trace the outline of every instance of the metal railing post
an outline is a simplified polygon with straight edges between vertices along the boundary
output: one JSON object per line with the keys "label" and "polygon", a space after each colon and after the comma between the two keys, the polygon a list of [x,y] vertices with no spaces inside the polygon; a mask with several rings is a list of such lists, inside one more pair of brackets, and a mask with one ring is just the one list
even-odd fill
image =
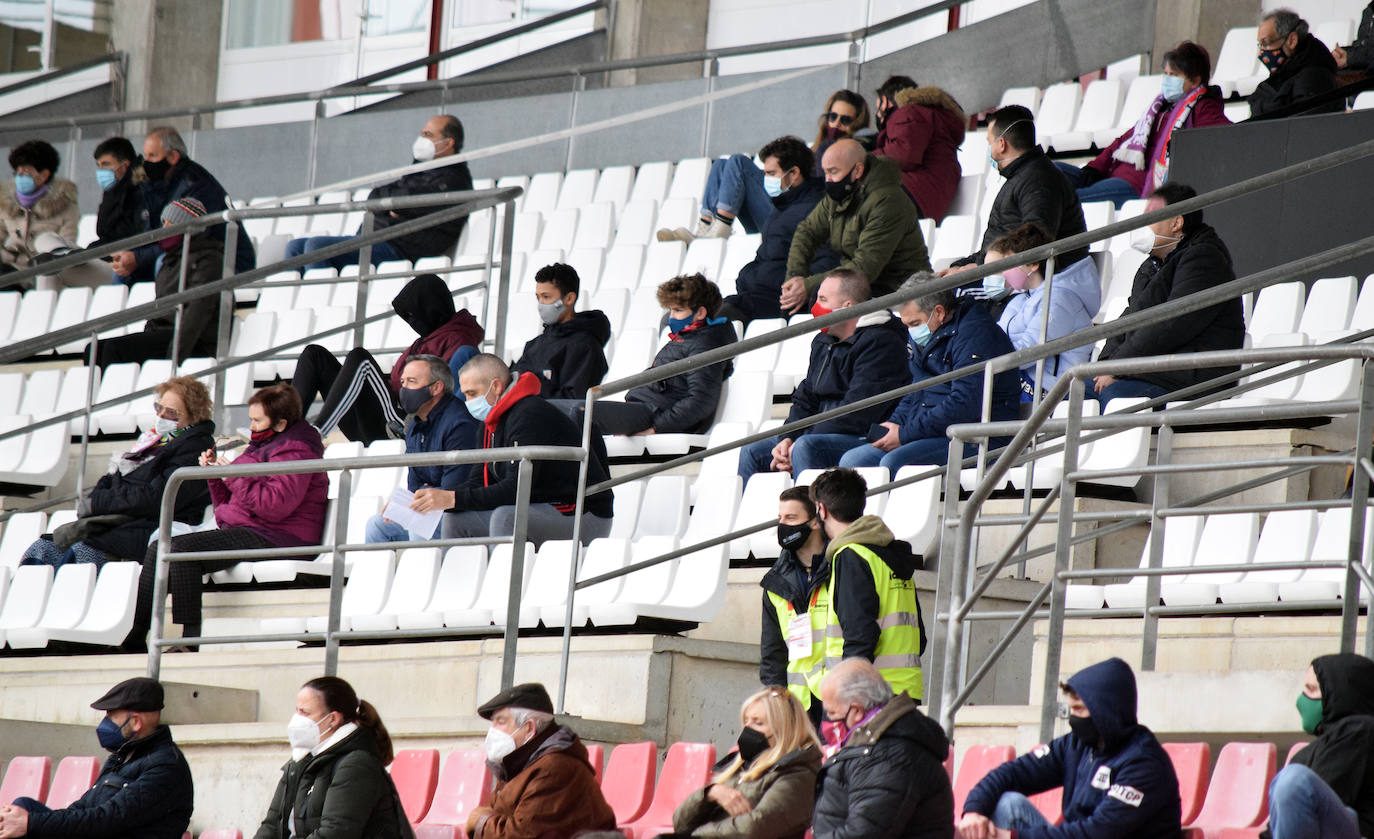
{"label": "metal railing post", "polygon": [[[958,513],[959,480],[962,464],[963,442],[955,437],[949,444],[945,483],[945,502],[941,533],[940,554],[936,593],[936,628],[943,626],[943,649],[932,644],[932,680],[939,685],[939,691],[931,705],[931,714],[939,719],[947,734],[953,735],[953,712],[952,701],[959,691],[962,675],[960,671],[963,624],[955,617],[962,607],[966,587],[965,578],[968,567],[973,564],[971,524],[967,528]],[[948,616],[942,623],[937,617],[942,613]]]}
{"label": "metal railing post", "polygon": [[[216,340],[216,359],[230,356],[230,349],[235,295],[233,291],[226,290],[219,295],[220,300],[218,312]],[[230,217],[225,223],[224,256],[221,269],[221,279],[236,274],[237,247],[239,223]],[[220,411],[226,424],[230,413],[224,403],[226,388],[226,374],[222,373],[215,376],[212,388],[212,405]]]}
{"label": "metal railing post", "polygon": [[167,500],[174,498],[183,480],[174,472],[168,479],[160,509],[157,549],[154,568],[153,589],[149,622],[147,676],[157,680],[160,676],[160,664],[165,613],[170,565],[167,555],[171,552],[173,509]]}
{"label": "metal railing post", "polygon": [[330,676],[336,676],[338,672],[339,646],[338,634],[341,624],[341,608],[346,568],[346,551],[337,549],[339,545],[347,543],[347,531],[351,498],[352,471],[346,467],[339,474],[336,511],[333,530],[328,535],[328,544],[333,548],[325,649],[324,674]]}
{"label": "metal railing post", "polygon": [[[355,346],[364,346],[364,326],[362,322],[366,315],[366,305],[367,283],[365,276],[371,260],[371,245],[367,245],[360,251],[359,260],[359,269],[356,283],[355,306],[355,326],[353,334]],[[365,211],[359,235],[366,236],[374,232],[374,217],[372,211]]]}
{"label": "metal railing post", "polygon": [[503,216],[501,235],[501,259],[499,269],[499,284],[494,344],[496,356],[505,357],[506,323],[508,315],[512,283],[511,270],[511,263],[513,251],[513,231],[515,220],[515,202],[511,200],[506,203],[506,210]]}
{"label": "metal railing post", "polygon": [[[1356,462],[1351,484],[1351,516],[1346,570],[1342,598],[1340,652],[1355,652],[1359,613],[1361,583],[1354,566],[1365,563],[1364,549],[1367,539],[1366,526],[1369,491],[1369,476],[1358,464],[1358,459],[1368,451],[1374,438],[1374,365],[1366,360],[1361,364],[1360,387],[1360,406],[1357,418],[1354,447]],[[1374,634],[1367,625],[1366,640]],[[1366,619],[1374,625],[1374,613]]]}
{"label": "metal railing post", "polygon": [[1075,376],[1070,386],[1069,407],[1063,454],[1064,468],[1059,501],[1054,571],[1051,582],[1049,624],[1046,642],[1045,671],[1041,697],[1040,734],[1041,742],[1048,743],[1053,738],[1065,616],[1067,582],[1061,573],[1070,569],[1077,481],[1071,476],[1078,468],[1079,439],[1082,423],[1082,411],[1085,394],[1085,381]]}
{"label": "metal railing post", "polygon": [[[183,303],[177,306],[174,315],[173,333],[168,353],[174,371],[181,360],[179,351],[182,331],[182,325],[187,304]],[[180,244],[181,258],[179,269],[177,292],[185,292],[189,267],[191,234],[183,234]]]}
{"label": "metal railing post", "polygon": [[521,459],[518,464],[518,479],[512,539],[512,552],[510,572],[510,581],[503,638],[501,690],[509,689],[514,683],[515,669],[525,557],[525,551],[527,542],[533,463],[528,459]]}
{"label": "metal railing post", "polygon": [[585,513],[585,498],[592,452],[592,418],[596,395],[599,391],[599,386],[589,389],[584,401],[584,412],[581,444],[584,454],[579,466],[579,474],[577,486],[573,540],[574,554],[568,577],[568,589],[561,647],[558,692],[555,708],[557,713],[564,713],[570,653],[571,630],[574,613],[577,577],[583,555],[582,536],[582,518]]}
{"label": "metal railing post", "polygon": [[[1163,567],[1163,548],[1169,520],[1159,513],[1170,505],[1171,475],[1167,472],[1159,472],[1156,477],[1151,505],[1149,567],[1155,569]],[[1141,671],[1154,671],[1157,662],[1158,622],[1159,616],[1149,608],[1159,603],[1162,580],[1159,576],[1147,576],[1145,582],[1145,602],[1147,607],[1143,615],[1141,661]],[[1167,465],[1172,463],[1174,428],[1169,425],[1162,425],[1159,430],[1156,442],[1156,465]]]}
{"label": "metal railing post", "polygon": [[84,479],[90,439],[90,428],[92,409],[95,393],[95,384],[99,343],[99,333],[92,333],[88,350],[89,354],[85,392],[85,404],[84,415],[81,419],[81,436],[79,460],[76,472],[76,491],[78,502],[84,491]]}

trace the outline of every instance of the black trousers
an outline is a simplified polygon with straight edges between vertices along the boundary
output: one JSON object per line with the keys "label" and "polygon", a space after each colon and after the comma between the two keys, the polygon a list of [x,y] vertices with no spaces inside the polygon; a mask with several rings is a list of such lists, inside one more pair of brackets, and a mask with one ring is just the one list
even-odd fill
{"label": "black trousers", "polygon": [[393,423],[399,424],[404,421],[390,388],[389,378],[367,349],[355,348],[349,352],[342,363],[328,350],[312,343],[304,348],[290,381],[301,397],[302,403],[307,409],[317,397],[324,401],[311,421],[325,436],[337,427],[352,441],[360,441],[366,444],[389,437],[388,426]]}
{"label": "black trousers", "polygon": [[[100,340],[97,345],[94,364],[103,370],[110,364],[130,362],[140,363],[152,359],[167,359],[171,357],[170,353],[174,330],[162,327],[155,327],[139,332]],[[86,345],[85,356],[88,364],[92,363],[90,345]]]}
{"label": "black trousers", "polygon": [[[605,435],[632,435],[652,427],[654,422],[654,412],[647,404],[635,402],[623,402],[612,400],[597,400],[594,409],[594,432]],[[576,399],[555,399],[549,401],[570,417],[581,428],[583,424],[585,412],[585,401]]]}

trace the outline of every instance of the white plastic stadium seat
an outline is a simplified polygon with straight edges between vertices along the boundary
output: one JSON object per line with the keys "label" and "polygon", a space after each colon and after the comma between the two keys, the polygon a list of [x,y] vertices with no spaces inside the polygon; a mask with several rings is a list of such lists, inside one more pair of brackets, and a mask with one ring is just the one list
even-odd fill
{"label": "white plastic stadium seat", "polygon": [[[625,575],[625,582],[618,597],[611,603],[593,605],[588,609],[592,623],[597,626],[633,624],[647,607],[660,603],[670,590],[678,559],[661,562]],[[678,544],[676,537],[660,536],[649,536],[632,543],[630,564],[646,561],[676,548]]]}
{"label": "white plastic stadium seat", "polygon": [[[512,566],[512,545],[507,543],[494,546],[490,560],[474,605],[470,609],[444,610],[444,625],[450,627],[481,627],[495,624],[502,627],[506,621]],[[525,543],[521,591],[528,588],[534,565],[535,550],[532,543]]]}
{"label": "white plastic stadium seat", "polygon": [[1254,305],[1247,331],[1258,341],[1266,335],[1294,333],[1298,331],[1298,324],[1304,307],[1305,289],[1301,282],[1288,282],[1267,287],[1261,290]]}
{"label": "white plastic stadium seat", "polygon": [[[1230,513],[1208,515],[1191,567],[1198,569],[1221,564],[1245,564],[1250,562],[1259,534],[1259,515],[1255,513]],[[1166,604],[1172,606],[1194,606],[1215,604],[1220,584],[1238,582],[1245,572],[1209,572],[1199,571],[1180,577],[1165,577],[1161,585],[1161,596]]]}
{"label": "white plastic stadium seat", "polygon": [[1095,144],[1096,133],[1114,127],[1122,106],[1122,83],[1111,77],[1092,81],[1083,94],[1082,103],[1071,130],[1046,137],[1047,145],[1060,152],[1071,151],[1085,151]]}
{"label": "white plastic stadium seat", "polygon": [[1316,534],[1318,512],[1313,510],[1279,510],[1267,514],[1252,561],[1255,569],[1246,573],[1240,580],[1222,583],[1218,589],[1222,603],[1271,603],[1279,600],[1279,584],[1298,581],[1304,569],[1263,570],[1263,566],[1268,563],[1304,562],[1310,558]]}
{"label": "white plastic stadium seat", "polygon": [[[1326,601],[1342,598],[1346,574],[1345,568],[1313,568],[1305,570],[1296,581],[1279,582],[1279,598],[1285,602],[1303,602]],[[1320,514],[1317,531],[1310,558],[1314,561],[1345,561],[1349,548],[1351,510],[1338,508],[1324,511]],[[1366,511],[1364,555],[1368,556],[1374,531],[1374,511]]]}
{"label": "white plastic stadium seat", "polygon": [[[1192,564],[1204,522],[1204,515],[1171,517],[1166,520],[1163,547],[1162,568],[1185,568]],[[1105,585],[1104,597],[1107,605],[1113,608],[1144,607],[1147,581],[1145,577],[1135,577],[1124,583]],[[1155,535],[1152,530],[1142,550],[1140,567],[1148,568],[1151,542]]]}
{"label": "white plastic stadium seat", "polygon": [[[751,476],[744,489],[735,523],[735,529],[776,519],[779,493],[793,485],[790,474],[783,472],[760,472]],[[780,552],[775,533],[770,529],[766,529],[731,541],[731,558],[746,558],[751,552],[756,559],[776,559]]]}
{"label": "white plastic stadium seat", "polygon": [[1310,287],[1297,330],[1310,336],[1343,330],[1350,326],[1350,320],[1357,301],[1358,281],[1354,276],[1319,279]]}
{"label": "white plastic stadium seat", "polygon": [[137,562],[116,562],[107,562],[100,570],[91,595],[89,608],[80,622],[73,627],[55,627],[48,630],[49,640],[105,646],[115,646],[122,642],[133,627],[138,582],[142,565]]}
{"label": "white plastic stadium seat", "polygon": [[58,568],[43,614],[35,626],[10,628],[6,630],[6,639],[11,648],[42,648],[48,644],[50,629],[70,629],[79,624],[86,612],[95,582],[97,569],[93,563],[68,563]]}
{"label": "white plastic stadium seat", "polygon": [[480,589],[488,561],[486,547],[481,545],[462,545],[451,547],[447,550],[435,581],[431,598],[421,609],[397,614],[397,624],[400,629],[438,628],[443,626],[443,616],[446,611],[458,611],[472,606]]}
{"label": "white plastic stadium seat", "polygon": [[1041,100],[1041,89],[1034,86],[1008,88],[1004,91],[998,106],[1000,108],[1012,105],[1020,105],[1026,107],[1035,115],[1038,111]]}
{"label": "white plastic stadium seat", "polygon": [[37,624],[43,614],[53,582],[54,570],[50,565],[28,565],[19,567],[13,571],[3,607],[0,611],[0,639],[7,638],[9,632],[31,628]]}
{"label": "white plastic stadium seat", "polygon": [[[593,540],[586,548],[577,580],[584,580],[623,568],[629,560],[630,541],[625,539],[604,538]],[[575,591],[572,627],[586,626],[593,606],[603,606],[613,603],[623,587],[625,580],[623,576]],[[544,605],[539,607],[539,619],[547,628],[561,627],[566,619],[566,601]],[[566,585],[566,572],[562,581]]]}
{"label": "white plastic stadium seat", "polygon": [[1245,97],[1253,93],[1255,88],[1268,74],[1259,62],[1256,47],[1258,26],[1232,28],[1226,35],[1212,73],[1211,83],[1220,87],[1223,97],[1228,98],[1234,94]]}
{"label": "white plastic stadium seat", "polygon": [[1073,127],[1082,97],[1082,88],[1076,80],[1049,86],[1045,89],[1035,121],[1037,138],[1048,140],[1068,131]]}
{"label": "white plastic stadium seat", "polygon": [[362,631],[380,631],[397,629],[399,615],[422,611],[432,598],[436,580],[440,567],[441,548],[410,548],[401,551],[396,563],[396,569],[386,601],[376,614],[360,614],[352,616],[351,629]]}

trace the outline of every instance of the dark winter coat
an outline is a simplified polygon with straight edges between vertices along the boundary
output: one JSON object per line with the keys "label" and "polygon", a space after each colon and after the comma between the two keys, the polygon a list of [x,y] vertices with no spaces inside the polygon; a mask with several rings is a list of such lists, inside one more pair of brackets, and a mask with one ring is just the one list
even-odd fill
{"label": "dark winter coat", "polygon": [[[504,393],[485,419],[482,429],[482,446],[489,449],[527,445],[581,446],[582,434],[576,423],[567,415],[539,396],[539,378],[529,372],[521,374]],[[453,511],[488,510],[515,504],[518,485],[518,464],[514,462],[489,462],[474,466],[465,485],[456,490]],[[533,462],[531,503],[552,503],[568,516],[574,512],[580,464],[575,461],[537,460]],[[588,475],[589,485],[609,478],[604,443],[599,435],[592,435],[593,453]],[[606,490],[586,498],[584,511],[604,518],[612,515],[613,492]]]}
{"label": "dark winter coat", "polygon": [[[208,481],[218,528],[246,527],[278,547],[320,544],[327,509],[328,477],[322,472],[303,474],[258,475]],[[250,443],[234,462],[240,464],[319,459],[323,457],[324,447],[318,431],[302,418],[262,443]]]}
{"label": "dark winter coat", "polygon": [[[1087,165],[1106,177],[1114,177],[1126,181],[1144,198],[1146,182],[1153,164],[1153,160],[1147,160],[1144,168],[1139,168],[1128,162],[1117,160],[1113,156],[1121,146],[1132,138],[1135,130],[1133,126],[1128,129]],[[1178,131],[1191,128],[1231,124],[1224,111],[1224,99],[1218,86],[1209,86],[1195,102],[1188,116],[1179,127]],[[1147,153],[1153,151],[1161,131],[1166,130],[1173,106],[1161,110],[1155,117],[1146,146]]]}
{"label": "dark winter coat", "polygon": [[[1027,223],[1036,223],[1056,240],[1087,232],[1081,205],[1074,186],[1046,155],[1039,145],[999,169],[1006,179],[994,199],[981,248],[954,265],[982,264],[988,246],[1002,236]],[[1066,267],[1088,256],[1087,245],[1056,256],[1056,264]]]}
{"label": "dark winter coat", "polygon": [[956,193],[962,173],[957,154],[966,132],[964,112],[951,95],[934,85],[899,90],[894,97],[895,107],[888,115],[876,142],[873,153],[893,159],[901,168],[901,185],[915,203],[921,216],[932,219],[938,224],[943,218]]}
{"label": "dark winter coat", "polygon": [[[210,215],[227,209],[227,192],[211,173],[199,164],[183,156],[176,166],[172,167],[166,179],[156,182],[149,180],[140,185],[150,224],[161,224],[161,214],[167,204],[183,197],[190,197],[199,200]],[[256,256],[251,238],[244,227],[239,226],[235,254],[235,268],[239,273],[256,267]],[[134,250],[140,269],[153,264],[162,252],[156,242]],[[225,238],[225,225],[221,223],[207,228],[206,233],[223,246]]]}
{"label": "dark winter coat", "polygon": [[[456,191],[470,191],[474,186],[466,161],[447,166],[406,174],[397,180],[374,188],[369,194],[368,199],[409,196]],[[468,217],[459,217],[388,241],[403,258],[411,260],[450,253],[456,244]],[[373,213],[373,230],[376,231],[444,209],[442,204],[393,211],[378,211]]]}
{"label": "dark winter coat", "polygon": [[140,186],[144,179],[139,163],[134,162],[120,179],[108,190],[103,192],[97,214],[96,229],[97,239],[86,246],[91,247],[109,243],[145,232],[149,229],[149,215]]}
{"label": "dark winter coat", "polygon": [[550,725],[502,760],[494,772],[498,781],[491,800],[491,814],[480,818],[470,839],[570,839],[585,830],[614,830],[615,816],[597,784],[586,748],[575,734],[565,726]]}
{"label": "dark winter coat", "polygon": [[1114,657],[1081,670],[1066,683],[1083,701],[1102,740],[1102,750],[1083,745],[1074,734],[1064,735],[1024,756],[991,770],[968,795],[963,810],[991,817],[1001,795],[1010,790],[1029,796],[1062,786],[1063,825],[1019,830],[1022,839],[1177,839],[1180,835],[1181,811],[1178,782],[1171,760],[1149,729],[1136,723],[1137,685],[1128,665]]}
{"label": "dark winter coat", "polygon": [[[689,794],[675,810],[673,818],[674,833],[706,839],[802,839],[811,822],[816,786],[815,780],[821,761],[820,750],[811,744],[783,755],[757,778],[750,780],[743,778],[744,767],[721,784],[740,792],[750,803],[751,811],[738,816],[731,816],[707,796],[712,784]],[[724,771],[739,757],[730,753],[713,768],[713,776]]]}
{"label": "dark winter coat", "polygon": [[[788,424],[910,383],[907,364],[908,334],[900,320],[883,310],[861,317],[853,334],[842,341],[827,332],[818,333],[813,339],[807,375],[794,390]],[[889,402],[828,420],[788,435],[793,439],[808,433],[866,435],[872,425],[885,420],[895,404]]]}
{"label": "dark winter coat", "polygon": [[[912,382],[922,381],[994,357],[1013,352],[1014,347],[1006,334],[991,317],[980,302],[968,302],[956,309],[952,318],[937,329],[924,347],[913,346],[911,362]],[[908,394],[899,402],[888,420],[900,426],[899,441],[904,444],[927,438],[944,438],[948,427],[953,424],[977,422],[981,419],[983,396],[983,374],[975,373],[956,380]],[[995,422],[1019,419],[1020,377],[1017,368],[994,374],[990,419]]]}
{"label": "dark winter coat", "polygon": [[1292,762],[1306,766],[1318,775],[1334,791],[1344,804],[1356,810],[1362,836],[1374,836],[1374,661],[1357,654],[1346,653],[1321,656],[1312,662],[1322,696],[1322,718],[1316,729],[1317,739],[1295,755]]}
{"label": "dark winter coat", "polygon": [[484,337],[484,329],[467,309],[455,310],[452,293],[444,281],[434,274],[423,274],[417,276],[403,287],[392,301],[393,309],[420,337],[398,357],[390,373],[389,382],[393,394],[398,393],[406,360],[412,356],[424,354],[434,355],[448,361],[460,346],[479,346]]}
{"label": "dark winter coat", "polygon": [[611,329],[608,318],[599,310],[575,312],[571,320],[547,325],[539,335],[527,341],[519,358],[511,367],[514,373],[529,372],[541,378],[541,396],[547,398],[583,399],[591,387],[601,383],[608,369],[604,348],[610,337]]}
{"label": "dark winter coat", "polygon": [[64,809],[50,810],[40,807],[30,809],[27,835],[36,839],[43,837],[108,837],[112,839],[180,839],[187,828],[193,810],[194,794],[191,771],[179,748],[174,744],[169,727],[161,725],[150,736],[126,744],[108,758],[93,786],[80,798]]}
{"label": "dark winter coat", "polygon": [[[1328,46],[1312,35],[1301,35],[1294,53],[1258,85],[1249,99],[1252,113],[1257,116],[1263,115],[1303,100],[1335,90],[1340,85],[1337,78],[1338,68]],[[1313,109],[1310,113],[1344,113],[1344,103],[1340,98]]]}
{"label": "dark winter coat", "polygon": [[361,726],[323,752],[287,762],[272,800],[254,839],[286,839],[291,836],[336,839],[412,839],[413,834],[390,776],[380,758],[375,736],[371,729]]}
{"label": "dark winter coat", "polygon": [[[737,293],[726,299],[751,319],[785,317],[778,304],[782,285],[788,277],[787,264],[791,243],[797,227],[814,209],[825,194],[823,177],[807,177],[802,183],[771,199],[774,210],[762,227],[760,244],[753,260],[742,268],[736,280]],[[815,252],[805,274],[824,273],[838,265],[841,258],[826,244],[822,244]]]}
{"label": "dark winter coat", "polygon": [[[180,339],[177,346],[177,358],[182,359],[193,357],[215,357],[217,348],[220,294],[213,294],[187,304],[182,314]],[[185,285],[185,289],[190,289],[222,279],[224,256],[222,240],[204,232],[191,238]],[[183,246],[179,245],[165,253],[165,259],[155,278],[155,297],[160,299],[179,292]],[[148,319],[144,330],[171,330],[175,328],[175,311]]]}
{"label": "dark winter coat", "polygon": [[814,839],[871,839],[879,836],[906,839],[950,839],[954,833],[953,797],[949,778],[943,766],[950,745],[939,725],[924,715],[905,692],[889,701],[872,719],[852,731],[843,747],[824,763],[820,771],[813,827]]}
{"label": "dark winter coat", "polygon": [[[1211,226],[1203,224],[1184,237],[1162,262],[1153,257],[1144,260],[1136,274],[1125,314],[1130,314],[1228,282],[1235,278],[1229,251]],[[1242,348],[1245,330],[1241,300],[1234,298],[1199,311],[1185,314],[1108,339],[1098,359],[1102,360]],[[1173,390],[1194,384],[1237,370],[1235,366],[1201,369],[1182,369],[1131,376]]]}
{"label": "dark winter coat", "polygon": [[[625,401],[648,405],[654,412],[653,427],[657,433],[703,433],[708,430],[717,412],[724,381],[733,371],[732,362],[725,361],[634,388],[626,393]],[[737,338],[734,328],[728,320],[720,318],[695,327],[690,326],[675,334],[658,352],[651,367],[658,367],[736,342]]]}
{"label": "dark winter coat", "polygon": [[1374,1],[1370,3],[1362,12],[1355,38],[1350,45],[1346,46],[1346,69],[1353,71],[1368,71],[1374,70]]}
{"label": "dark winter coat", "polygon": [[[133,520],[84,540],[89,545],[119,559],[141,560],[147,549],[149,538],[159,525],[160,505],[168,477],[178,468],[197,465],[199,455],[214,445],[214,423],[206,420],[185,428],[145,458],[139,466],[126,474],[116,472],[104,475],[97,482],[89,495],[90,515],[133,515]],[[204,481],[188,481],[179,487],[173,520],[191,524],[199,524],[210,501],[208,490]]]}
{"label": "dark winter coat", "polygon": [[[426,419],[420,419],[417,415],[410,420],[405,431],[406,453],[430,453],[474,449],[477,445],[480,423],[469,414],[463,402],[451,394],[444,394],[430,411]],[[407,485],[411,493],[423,488],[435,488],[454,490],[466,483],[471,471],[471,463],[449,466],[412,466],[408,468]]]}

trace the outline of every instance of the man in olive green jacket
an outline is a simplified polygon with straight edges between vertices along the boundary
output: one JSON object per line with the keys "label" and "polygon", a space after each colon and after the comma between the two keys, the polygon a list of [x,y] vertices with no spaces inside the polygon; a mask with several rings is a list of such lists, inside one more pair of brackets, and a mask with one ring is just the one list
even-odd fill
{"label": "man in olive green jacket", "polygon": [[786,268],[789,278],[782,287],[779,308],[788,313],[799,311],[827,274],[807,275],[815,251],[827,242],[841,257],[840,267],[858,270],[872,282],[874,297],[893,292],[912,272],[931,270],[914,205],[901,186],[899,166],[889,159],[866,153],[857,141],[845,139],[833,143],[823,156],[827,194],[794,232]]}

